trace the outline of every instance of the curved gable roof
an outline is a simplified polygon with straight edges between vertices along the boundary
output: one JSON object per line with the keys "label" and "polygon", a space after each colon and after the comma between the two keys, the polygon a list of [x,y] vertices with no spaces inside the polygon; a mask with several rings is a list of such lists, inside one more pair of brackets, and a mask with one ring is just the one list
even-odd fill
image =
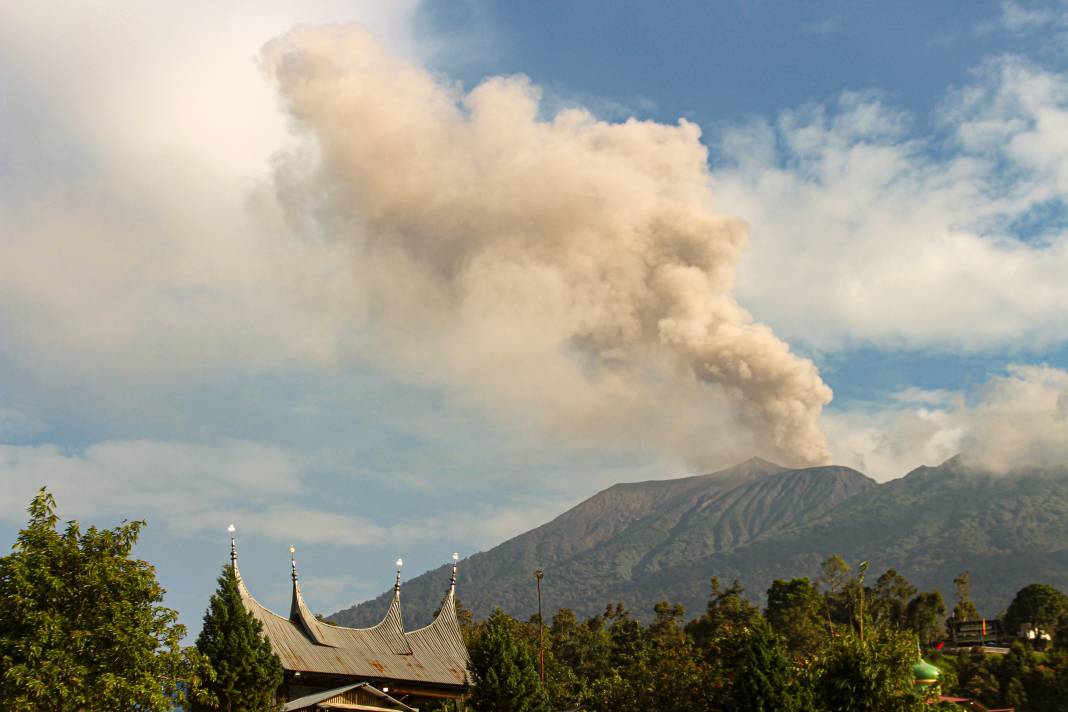
{"label": "curved gable roof", "polygon": [[398,589],[382,621],[373,627],[357,629],[325,624],[315,618],[305,604],[295,576],[290,618],[282,617],[262,605],[249,593],[234,561],[234,570],[243,602],[247,610],[261,622],[264,633],[286,670],[375,679],[399,680],[425,684],[462,687],[467,684],[468,655],[456,620],[453,590],[451,586],[436,617],[430,625],[409,633],[404,632]]}

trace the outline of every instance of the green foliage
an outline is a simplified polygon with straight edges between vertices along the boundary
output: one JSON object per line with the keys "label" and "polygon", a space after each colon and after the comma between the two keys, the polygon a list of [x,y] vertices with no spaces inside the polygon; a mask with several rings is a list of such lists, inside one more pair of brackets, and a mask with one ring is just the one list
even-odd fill
{"label": "green foliage", "polygon": [[614,650],[611,657],[616,662],[609,674],[592,682],[581,700],[589,709],[616,712],[636,712],[653,709],[671,712],[707,708],[709,700],[707,666],[699,659],[692,641],[682,624],[684,610],[681,606],[661,602],[654,607],[655,621],[646,629],[628,616],[621,606],[607,611],[612,622],[609,628]]}
{"label": "green foliage", "polygon": [[909,628],[909,622],[907,614],[909,601],[918,593],[918,589],[903,576],[893,569],[889,569],[878,578],[870,599],[870,610],[873,623],[878,627],[888,627],[895,630],[903,630]]}
{"label": "green foliage", "polygon": [[791,651],[804,656],[808,656],[816,651],[827,633],[827,621],[822,616],[823,605],[818,592],[808,578],[796,578],[789,581],[776,580],[767,592],[768,604],[765,613],[766,620],[778,634],[784,636]]}
{"label": "green foliage", "polygon": [[838,712],[920,712],[926,709],[925,701],[913,691],[913,678],[911,668],[917,657],[915,640],[911,635],[882,631],[861,641],[858,635],[848,634],[832,638],[817,663],[814,689],[816,708],[823,710],[834,710]]}
{"label": "green foliage", "polygon": [[975,698],[989,707],[1014,707],[1021,712],[1061,712],[1064,708],[1064,700],[1068,699],[1068,654],[1057,651],[1049,654],[1042,654],[1021,643],[1015,643],[1007,655],[983,655],[978,653],[962,656],[957,662],[959,680],[958,689],[961,693]]}
{"label": "green foliage", "polygon": [[[621,604],[610,604],[603,613],[581,621],[571,609],[559,609],[549,630],[550,648],[546,657],[545,704],[552,709],[583,709],[608,712],[719,710],[734,712],[949,712],[961,708],[933,702],[937,693],[974,697],[991,707],[1015,707],[1021,712],[1061,711],[1068,696],[1068,652],[1039,653],[1024,645],[1016,645],[1008,655],[943,655],[929,650],[923,655],[941,670],[941,685],[931,689],[915,688],[913,668],[920,654],[913,628],[938,638],[946,610],[939,591],[915,593],[915,588],[892,570],[881,575],[872,589],[863,589],[863,582],[840,557],[834,568],[850,572],[819,592],[807,578],[774,582],[769,592],[766,618],[747,600],[738,581],[725,588],[713,577],[706,611],[685,625],[682,605],[663,602],[654,605],[652,622],[644,626]],[[525,646],[528,676],[535,674],[536,624],[518,622],[498,611],[488,621],[475,625],[473,641],[489,641],[491,630],[507,631],[516,646]],[[515,659],[498,644],[488,653],[484,643],[475,643],[472,658],[500,660]],[[821,613],[831,597],[837,597],[843,619],[829,626]],[[865,590],[873,612],[862,638],[859,627],[861,590]],[[478,710],[539,708],[508,701],[484,701]],[[804,631],[803,644],[792,644],[777,631]],[[795,618],[807,619],[811,628],[796,627]]]}
{"label": "green foliage", "polygon": [[[767,470],[748,478],[733,475],[651,482],[614,487],[582,503],[566,516],[522,535],[464,563],[466,580],[487,582],[479,591],[461,586],[465,601],[480,618],[487,617],[495,604],[512,613],[528,610],[532,586],[528,571],[543,568],[556,605],[570,607],[581,620],[602,613],[604,602],[625,601],[643,624],[652,619],[651,603],[663,599],[684,604],[689,612],[702,612],[708,599],[708,577],[716,572],[725,586],[737,577],[752,594],[764,593],[774,580],[806,575],[815,580],[821,572],[797,569],[799,562],[818,562],[835,551],[852,564],[870,557],[873,567],[868,585],[877,589],[877,575],[891,567],[925,592],[939,587],[950,610],[956,602],[950,580],[961,570],[972,570],[970,601],[989,616],[1008,605],[1017,589],[1038,580],[1068,593],[1068,567],[1064,566],[1064,542],[1068,540],[1068,476],[1036,472],[1023,476],[987,477],[955,459],[879,485],[843,468],[817,468],[816,472]],[[406,583],[406,623],[429,622],[449,573],[443,568]],[[390,592],[336,620],[347,625],[371,625],[381,619],[392,596]]]}
{"label": "green foliage", "polygon": [[243,605],[234,569],[227,564],[218,579],[218,588],[211,598],[196,645],[201,654],[209,660],[216,674],[215,680],[208,686],[216,699],[212,705],[201,705],[200,709],[233,712],[259,712],[277,709],[276,692],[283,681],[283,670],[280,662],[262,633],[262,625]]}
{"label": "green foliage", "polygon": [[813,709],[811,682],[808,671],[804,669],[790,656],[785,639],[776,633],[766,621],[757,618],[749,628],[732,633],[722,644],[723,654],[717,659],[718,677],[724,682],[718,692],[717,707],[738,712],[802,712]]}
{"label": "green foliage", "polygon": [[161,606],[164,591],[157,582],[152,565],[129,557],[145,522],[137,521],[102,530],[92,527],[83,532],[77,522],[71,520],[60,534],[53,496],[42,487],[29,506],[29,523],[19,534],[11,554],[0,559],[0,695],[5,710],[111,711],[125,709],[168,710],[189,691],[191,696],[201,698],[201,686],[211,675],[210,669],[196,651],[182,651],[179,644],[185,632],[173,610]]}
{"label": "green foliage", "polygon": [[1004,615],[1003,623],[1013,636],[1025,622],[1039,633],[1052,634],[1057,630],[1059,621],[1068,614],[1068,596],[1050,585],[1037,583],[1026,586],[1017,593]]}
{"label": "green foliage", "polygon": [[971,599],[971,576],[970,571],[962,571],[954,580],[956,599],[952,614],[954,619],[961,621],[970,621],[979,620],[981,617],[978,610]]}
{"label": "green foliage", "polygon": [[548,695],[541,684],[536,656],[521,629],[522,625],[497,609],[477,632],[470,646],[471,668],[474,685],[471,702],[479,712],[536,712],[549,709]]}
{"label": "green foliage", "polygon": [[923,642],[929,642],[941,639],[945,636],[945,630],[944,621],[946,613],[946,607],[940,591],[935,591],[919,593],[910,601],[906,609],[906,627],[915,634]]}
{"label": "green foliage", "polygon": [[551,648],[554,658],[574,672],[577,680],[596,680],[610,675],[612,667],[613,640],[605,627],[603,617],[597,616],[583,623],[579,623],[573,611],[565,608],[560,610],[554,618],[550,630]]}
{"label": "green foliage", "polygon": [[687,624],[686,630],[691,636],[699,648],[707,650],[714,648],[716,640],[748,627],[760,614],[759,609],[746,598],[740,582],[735,580],[729,588],[723,590],[717,576],[710,579],[711,593],[704,615]]}
{"label": "green foliage", "polygon": [[852,568],[841,556],[834,554],[819,565],[821,573],[818,582],[824,590],[823,597],[824,616],[834,624],[843,625],[853,625],[856,598],[858,593],[856,581],[852,575]]}

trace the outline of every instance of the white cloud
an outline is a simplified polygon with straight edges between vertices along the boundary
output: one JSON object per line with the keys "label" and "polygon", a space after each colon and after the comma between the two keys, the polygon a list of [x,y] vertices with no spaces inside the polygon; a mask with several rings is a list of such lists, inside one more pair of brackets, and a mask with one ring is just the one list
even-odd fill
{"label": "white cloud", "polygon": [[99,402],[119,401],[123,409],[185,384],[293,364],[330,365],[348,336],[335,312],[350,299],[342,253],[326,245],[293,240],[268,181],[272,155],[284,146],[288,129],[271,87],[261,76],[256,57],[262,42],[296,23],[341,18],[364,21],[401,53],[415,52],[409,28],[415,0],[383,4],[371,2],[237,2],[221,5],[197,1],[170,6],[152,3],[5,3],[0,6],[0,81],[6,93],[0,119],[0,350],[12,367],[33,375],[38,391],[86,391]]}
{"label": "white cloud", "polygon": [[[913,118],[871,94],[845,94],[833,110],[818,106],[782,114],[774,126],[761,122],[726,131],[721,144],[726,165],[715,176],[720,205],[747,218],[753,235],[738,276],[741,301],[790,341],[828,352],[865,343],[887,348],[998,349],[1022,344],[1038,349],[1066,341],[1068,332],[1068,237],[1059,218],[1068,206],[1068,79],[1011,57],[985,63],[971,84],[948,98],[938,117],[945,133],[924,140],[913,137]],[[1045,229],[1037,235],[1025,234],[1028,223]],[[1044,225],[1043,210],[1056,217]]]}
{"label": "white cloud", "polygon": [[904,403],[894,400],[887,403],[853,403],[843,408],[833,408],[824,415],[824,428],[828,435],[835,464],[852,467],[879,481],[901,477],[919,465],[936,465],[959,453],[967,430],[967,420],[959,394],[953,401],[937,407],[919,402]]}
{"label": "white cloud", "polygon": [[1001,12],[997,24],[1010,32],[1021,33],[1061,23],[1063,22],[1063,10],[1059,11],[1051,7],[1041,7],[1034,4],[1026,5],[1015,0],[1004,0],[1001,4]]}
{"label": "white cloud", "polygon": [[[506,503],[475,503],[461,510],[399,523],[389,529],[390,540],[403,547],[410,547],[419,543],[448,541],[462,541],[481,550],[487,549],[515,536],[548,522],[575,504],[574,499],[555,497],[542,494],[523,497],[509,497]],[[475,552],[461,552],[464,557]]]}
{"label": "white cloud", "polygon": [[928,391],[911,388],[882,403],[857,404],[827,412],[824,421],[836,463],[854,467],[880,480],[895,478],[922,464],[935,465],[959,453],[975,468],[998,474],[1032,468],[1065,469],[1068,464],[1068,371],[1047,366],[1012,365],[971,393],[950,393],[944,390]]}
{"label": "white cloud", "polygon": [[15,524],[25,520],[24,510],[38,488],[46,485],[59,501],[62,517],[79,518],[108,516],[146,518],[152,526],[162,526],[171,534],[185,537],[224,529],[230,522],[240,524],[243,535],[283,542],[295,541],[340,545],[374,545],[381,541],[383,529],[363,518],[299,505],[304,465],[300,458],[277,448],[247,441],[231,440],[216,444],[197,444],[139,440],[100,442],[80,452],[67,452],[54,445],[26,446],[0,445],[0,517]]}
{"label": "white cloud", "polygon": [[239,528],[239,539],[347,547],[389,547],[404,550],[446,540],[488,547],[555,517],[573,502],[574,493],[510,495],[491,504],[478,502],[454,511],[435,510],[433,515],[405,516],[389,506],[379,511],[361,499],[337,498],[305,484],[318,457],[302,456],[271,446],[239,439],[212,444],[130,440],[101,442],[79,451],[67,451],[55,445],[20,446],[0,444],[0,519],[16,525],[25,521],[25,509],[36,490],[45,485],[56,497],[62,517],[104,524],[101,519],[143,518],[172,537],[191,538],[224,531],[231,522]]}
{"label": "white cloud", "polygon": [[34,436],[47,430],[47,425],[40,420],[16,408],[0,405],[0,443],[13,441]]}

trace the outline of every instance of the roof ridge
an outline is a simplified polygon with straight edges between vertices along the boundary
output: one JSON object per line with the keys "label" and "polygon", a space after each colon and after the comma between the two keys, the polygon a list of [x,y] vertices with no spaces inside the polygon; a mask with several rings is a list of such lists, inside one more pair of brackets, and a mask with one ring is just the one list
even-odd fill
{"label": "roof ridge", "polygon": [[316,644],[330,646],[325,638],[318,622],[305,603],[299,585],[297,570],[295,560],[295,547],[290,546],[292,573],[292,591],[290,619],[299,624]]}

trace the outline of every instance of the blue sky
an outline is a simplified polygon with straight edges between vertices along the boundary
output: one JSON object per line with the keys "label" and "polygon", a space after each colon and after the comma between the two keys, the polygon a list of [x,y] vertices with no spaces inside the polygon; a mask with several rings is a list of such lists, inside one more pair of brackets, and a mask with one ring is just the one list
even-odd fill
{"label": "blue sky", "polygon": [[535,526],[614,481],[682,476],[757,455],[799,464],[833,460],[886,480],[965,449],[994,470],[1068,455],[1068,239],[1064,230],[1068,188],[1068,8],[1059,3],[675,3],[353,3],[323,2],[150,5],[0,6],[0,534],[12,541],[32,492],[45,483],[56,492],[62,515],[105,526],[131,516],[150,521],[139,554],[157,564],[170,601],[194,631],[226,552],[226,524],[237,524],[244,570],[261,600],[283,610],[288,601],[287,547],[294,542],[311,607],[328,613],[388,588],[397,555],[412,575]]}

